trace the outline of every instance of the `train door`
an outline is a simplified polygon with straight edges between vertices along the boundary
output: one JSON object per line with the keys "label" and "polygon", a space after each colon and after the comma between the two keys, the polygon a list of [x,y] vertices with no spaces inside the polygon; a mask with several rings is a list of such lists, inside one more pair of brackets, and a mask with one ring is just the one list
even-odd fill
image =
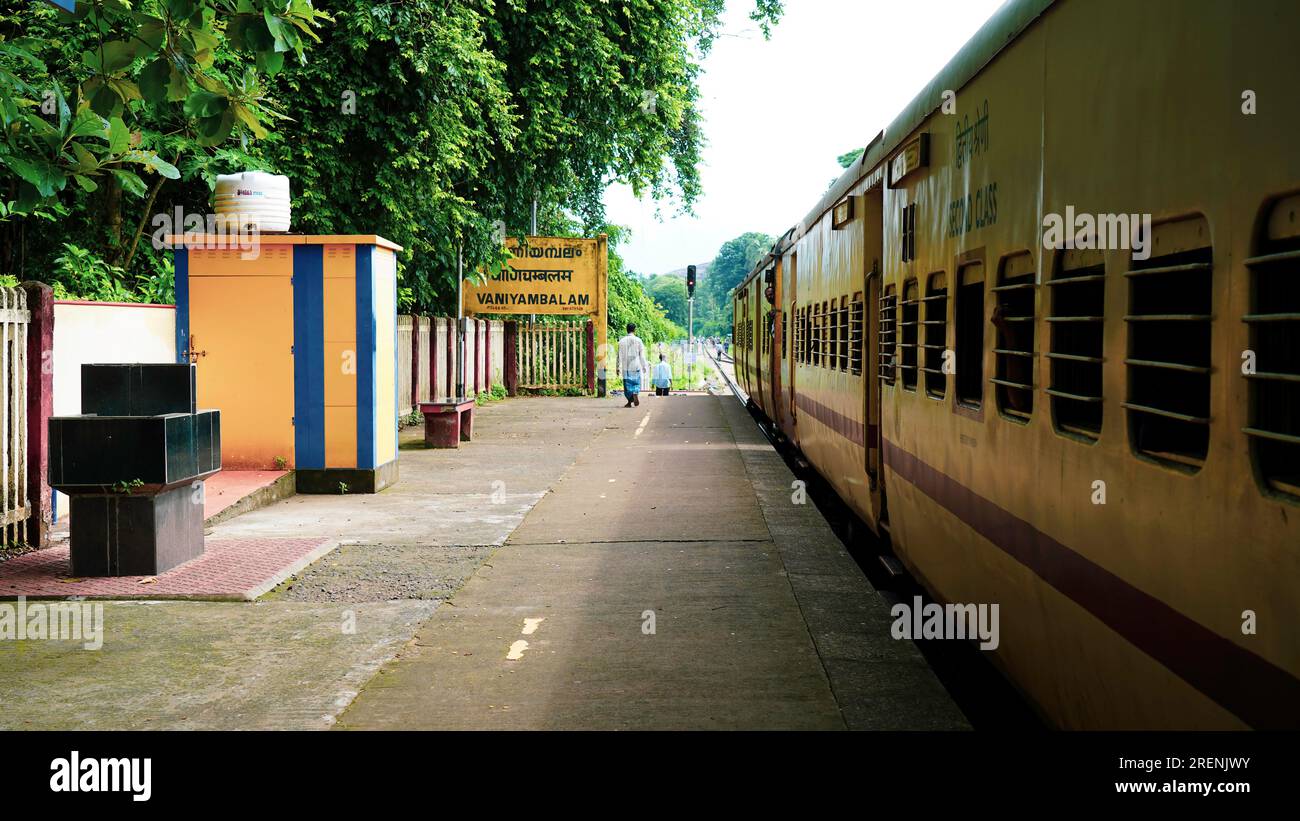
{"label": "train door", "polygon": [[864,269],[863,298],[861,302],[863,335],[863,358],[865,441],[865,467],[869,482],[871,508],[873,512],[873,524],[879,533],[878,523],[884,519],[884,508],[881,388],[880,380],[879,299],[883,291],[883,185],[866,192],[863,197]]}
{"label": "train door", "polygon": [[749,325],[749,298],[742,289],[736,293],[736,328],[732,335],[732,365],[736,372],[736,380],[748,395],[749,389],[749,367],[747,363],[750,357],[745,353],[749,348],[749,344],[745,342],[745,330]]}
{"label": "train door", "polygon": [[779,267],[779,260],[775,260],[764,273],[764,305],[768,312],[767,334],[765,355],[763,365],[767,372],[769,401],[764,404],[778,431],[782,426],[782,406],[781,394],[783,382],[780,377],[781,351],[781,339],[783,332],[783,316],[781,310],[781,295]]}

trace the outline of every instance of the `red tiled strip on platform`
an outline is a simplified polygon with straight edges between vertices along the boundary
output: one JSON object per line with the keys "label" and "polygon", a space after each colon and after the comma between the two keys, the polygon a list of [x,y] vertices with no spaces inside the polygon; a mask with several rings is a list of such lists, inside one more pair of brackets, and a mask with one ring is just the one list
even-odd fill
{"label": "red tiled strip on platform", "polygon": [[91,599],[179,599],[252,601],[333,549],[339,542],[325,539],[301,539],[256,538],[231,540],[208,540],[203,555],[157,576],[97,577],[74,578],[70,576],[69,548],[64,545],[24,554],[0,564],[0,598],[61,598],[81,596]]}

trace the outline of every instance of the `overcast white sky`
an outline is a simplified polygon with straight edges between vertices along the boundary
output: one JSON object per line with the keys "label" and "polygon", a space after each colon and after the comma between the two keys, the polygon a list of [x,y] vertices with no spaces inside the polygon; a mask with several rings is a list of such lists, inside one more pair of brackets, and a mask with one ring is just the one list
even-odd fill
{"label": "overcast white sky", "polygon": [[786,0],[785,14],[767,42],[748,17],[752,0],[729,0],[724,37],[719,38],[705,62],[700,91],[707,145],[701,170],[703,194],[696,204],[694,217],[672,217],[676,206],[662,207],[663,221],[656,219],[654,202],[636,200],[625,186],[612,187],[605,196],[608,221],[632,228],[632,238],[619,249],[630,270],[643,274],[662,273],[712,259],[723,242],[752,229],[778,235],[804,216],[841,172],[834,158],[847,151],[864,145],[894,117],[947,62],[1001,4],[1003,0]]}

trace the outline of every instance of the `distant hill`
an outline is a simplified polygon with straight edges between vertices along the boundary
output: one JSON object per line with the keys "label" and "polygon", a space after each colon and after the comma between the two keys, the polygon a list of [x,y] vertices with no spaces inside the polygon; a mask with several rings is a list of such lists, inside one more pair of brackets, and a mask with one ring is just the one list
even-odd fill
{"label": "distant hill", "polygon": [[[710,263],[697,263],[697,279],[701,281],[707,277]],[[685,278],[687,271],[685,267],[667,272],[661,275],[681,278]]]}

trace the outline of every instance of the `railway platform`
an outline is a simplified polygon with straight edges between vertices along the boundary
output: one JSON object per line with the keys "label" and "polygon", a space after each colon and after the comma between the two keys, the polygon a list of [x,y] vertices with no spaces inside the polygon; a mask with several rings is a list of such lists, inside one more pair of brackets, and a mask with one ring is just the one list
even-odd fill
{"label": "railway platform", "polygon": [[[795,504],[792,474],[734,395],[644,396],[639,408],[625,410],[616,398],[517,398],[478,408],[474,439],[453,450],[425,449],[419,427],[403,430],[401,482],[378,495],[291,496],[210,526],[209,543],[260,545],[292,540],[330,545],[291,578],[252,602],[233,597],[167,595],[167,579],[141,579],[97,596],[102,645],[92,653],[75,641],[0,641],[0,728],[10,729],[639,728],[960,728],[967,722],[912,642],[891,639],[889,610],[812,503]],[[78,594],[74,579],[53,579],[53,594]],[[0,600],[25,593],[0,578]]]}
{"label": "railway platform", "polygon": [[411,642],[366,685],[335,725],[343,729],[958,729],[969,725],[912,643],[891,639],[888,609],[811,502],[799,503],[792,474],[733,395],[686,394],[644,398],[639,407],[605,412],[605,426],[471,578],[419,628]]}

